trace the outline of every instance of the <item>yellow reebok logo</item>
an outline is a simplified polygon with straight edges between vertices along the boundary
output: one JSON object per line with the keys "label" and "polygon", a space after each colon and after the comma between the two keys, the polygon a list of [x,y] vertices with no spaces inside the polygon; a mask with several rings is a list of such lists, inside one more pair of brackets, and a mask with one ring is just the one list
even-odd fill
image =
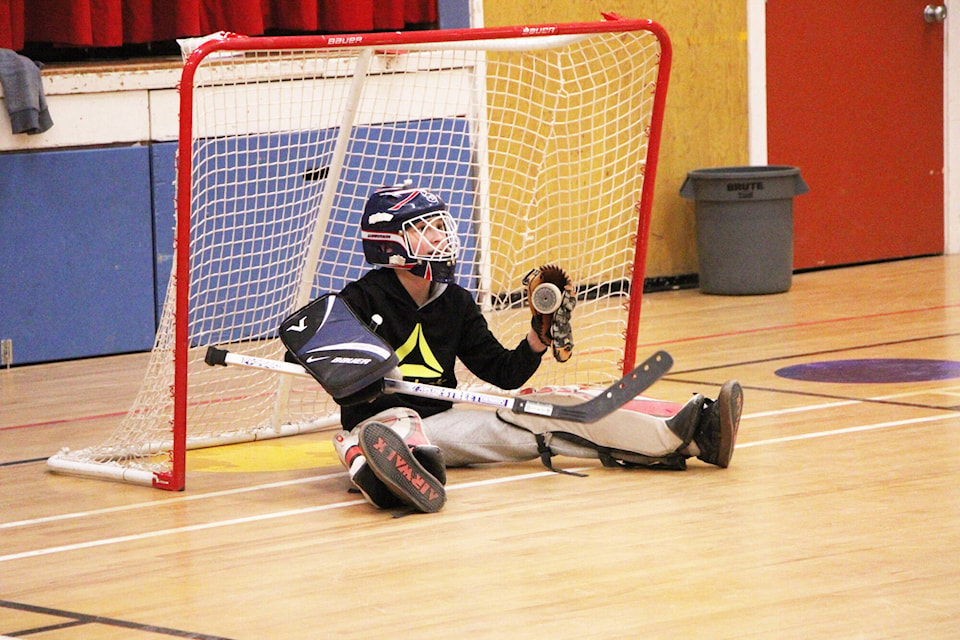
{"label": "yellow reebok logo", "polygon": [[426,341],[420,323],[417,323],[412,332],[403,345],[396,350],[400,363],[399,368],[405,378],[428,379],[435,379],[443,377],[443,370]]}

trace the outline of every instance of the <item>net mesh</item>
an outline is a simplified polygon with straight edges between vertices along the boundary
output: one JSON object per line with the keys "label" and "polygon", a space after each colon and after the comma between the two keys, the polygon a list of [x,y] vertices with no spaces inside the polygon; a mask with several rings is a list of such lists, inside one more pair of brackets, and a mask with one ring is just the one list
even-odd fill
{"label": "net mesh", "polygon": [[[176,260],[189,260],[190,284],[171,279],[149,367],[138,398],[113,435],[99,447],[58,453],[58,459],[156,473],[169,470],[172,440],[176,289],[188,285],[188,447],[261,438],[336,425],[337,408],[314,381],[258,370],[206,366],[202,360],[208,344],[268,359],[284,357],[277,333],[280,321],[312,298],[341,288],[365,271],[358,221],[366,198],[377,187],[409,180],[442,196],[456,221],[462,245],[456,280],[475,295],[495,335],[511,347],[526,333],[530,317],[520,279],[532,268],[549,262],[561,265],[575,281],[579,301],[574,316],[575,358],[561,365],[548,356],[530,384],[608,384],[621,376],[632,270],[661,44],[650,31],[404,45],[401,51],[378,48],[257,49],[222,51],[205,57],[196,69],[192,87],[193,136],[179,148],[191,156],[190,212],[190,243],[176,248]],[[464,387],[479,383],[463,369],[457,375]]]}

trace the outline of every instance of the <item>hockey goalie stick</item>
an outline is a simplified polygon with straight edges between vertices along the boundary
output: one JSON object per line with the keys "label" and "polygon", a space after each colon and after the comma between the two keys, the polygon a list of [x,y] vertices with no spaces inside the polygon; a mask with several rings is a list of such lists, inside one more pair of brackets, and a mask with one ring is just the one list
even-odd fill
{"label": "hockey goalie stick", "polygon": [[[504,408],[519,414],[531,414],[583,423],[595,422],[608,415],[643,392],[669,371],[673,363],[672,357],[665,351],[658,351],[625,376],[589,400],[571,405],[561,405],[530,400],[520,397],[483,393],[386,378],[383,391],[436,399]],[[211,366],[226,366],[231,365],[268,370],[294,375],[312,377],[300,364],[234,353],[211,345],[206,352],[205,363]]]}

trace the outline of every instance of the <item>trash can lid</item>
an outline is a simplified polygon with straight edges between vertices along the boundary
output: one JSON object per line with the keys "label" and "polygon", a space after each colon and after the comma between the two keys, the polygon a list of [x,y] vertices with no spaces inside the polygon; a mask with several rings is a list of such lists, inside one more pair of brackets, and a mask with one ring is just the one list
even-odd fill
{"label": "trash can lid", "polygon": [[680,191],[681,196],[697,200],[740,200],[746,197],[759,200],[788,198],[808,192],[809,188],[800,175],[800,169],[792,166],[769,165],[761,166],[722,167],[700,169],[689,171]]}
{"label": "trash can lid", "polygon": [[801,170],[797,167],[780,165],[765,165],[761,166],[735,166],[697,169],[689,172],[688,176],[718,179],[741,179],[746,176],[769,177],[789,177],[799,175]]}

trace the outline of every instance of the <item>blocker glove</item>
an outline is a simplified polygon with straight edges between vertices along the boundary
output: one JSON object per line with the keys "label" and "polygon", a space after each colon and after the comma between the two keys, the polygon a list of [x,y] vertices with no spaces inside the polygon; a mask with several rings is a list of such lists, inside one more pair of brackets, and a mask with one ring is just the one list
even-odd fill
{"label": "blocker glove", "polygon": [[279,335],[291,358],[303,366],[341,406],[370,402],[384,391],[384,376],[391,375],[399,363],[397,355],[389,345],[360,321],[349,307],[334,294],[324,294],[281,322]]}
{"label": "blocker glove", "polygon": [[565,362],[571,358],[573,350],[572,330],[570,322],[576,299],[574,288],[569,278],[563,269],[556,265],[544,265],[529,272],[523,279],[523,283],[527,288],[528,298],[532,314],[531,325],[541,342],[552,347],[555,359],[559,362]]}

